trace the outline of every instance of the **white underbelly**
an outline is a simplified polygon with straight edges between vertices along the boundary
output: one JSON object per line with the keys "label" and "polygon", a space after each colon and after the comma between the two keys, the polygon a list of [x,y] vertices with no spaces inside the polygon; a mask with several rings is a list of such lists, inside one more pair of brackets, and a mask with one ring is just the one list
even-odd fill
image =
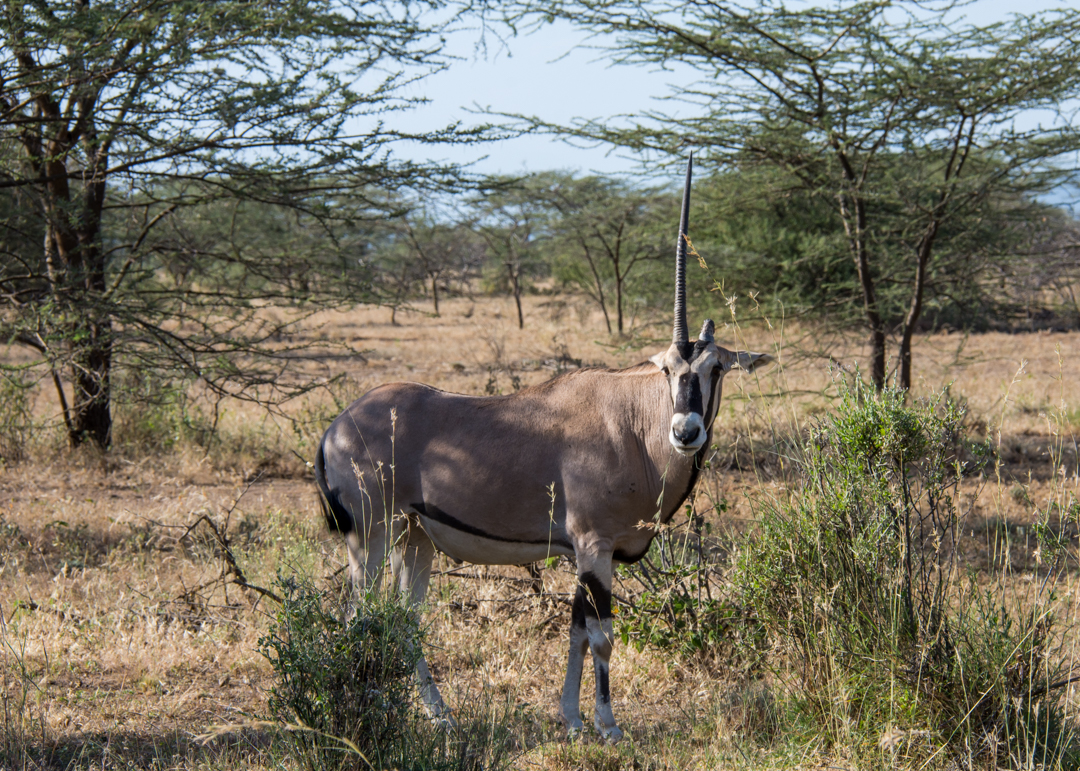
{"label": "white underbelly", "polygon": [[541,561],[554,556],[573,556],[573,551],[564,544],[552,542],[548,543],[535,543],[507,541],[471,534],[434,520],[421,514],[419,519],[425,531],[439,550],[456,560],[478,564],[503,565],[520,565]]}

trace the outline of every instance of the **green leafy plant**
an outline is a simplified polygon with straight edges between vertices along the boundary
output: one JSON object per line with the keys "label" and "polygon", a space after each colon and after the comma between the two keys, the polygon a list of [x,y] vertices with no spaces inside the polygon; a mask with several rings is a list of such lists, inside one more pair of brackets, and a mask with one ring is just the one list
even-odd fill
{"label": "green leafy plant", "polygon": [[[760,627],[732,594],[724,573],[725,562],[719,541],[711,536],[709,524],[688,506],[686,523],[662,528],[646,556],[634,565],[619,566],[619,576],[629,590],[628,601],[618,607],[615,628],[622,642],[640,650],[649,647],[749,670],[755,668],[759,657],[756,652],[761,642]],[[716,506],[718,512],[726,510],[727,504],[721,500]]]}
{"label": "green leafy plant", "polygon": [[963,766],[1017,763],[1022,767],[1077,768],[1080,758],[1075,728],[1065,717],[1060,691],[1063,680],[1051,591],[1040,591],[1022,600],[1004,584],[984,586],[960,568],[958,548],[964,515],[958,488],[965,475],[981,468],[991,452],[988,445],[964,441],[964,409],[945,394],[911,406],[900,391],[873,392],[859,381],[842,387],[837,409],[810,430],[798,458],[805,480],[789,498],[762,504],[758,531],[749,537],[734,569],[734,581],[745,603],[766,632],[777,656],[770,664],[788,684],[788,695],[804,725],[829,741],[872,754],[887,748],[913,759],[946,758]]}
{"label": "green leafy plant", "polygon": [[473,707],[459,716],[458,725],[434,724],[418,704],[414,675],[424,636],[414,611],[397,596],[371,591],[357,600],[349,617],[342,621],[342,605],[304,580],[279,577],[278,585],[282,603],[274,627],[260,641],[260,652],[271,662],[276,679],[268,700],[272,718],[287,729],[289,753],[300,766],[311,771],[348,768],[445,769],[497,769],[506,766],[510,745],[505,714],[492,710],[484,699],[473,700]]}

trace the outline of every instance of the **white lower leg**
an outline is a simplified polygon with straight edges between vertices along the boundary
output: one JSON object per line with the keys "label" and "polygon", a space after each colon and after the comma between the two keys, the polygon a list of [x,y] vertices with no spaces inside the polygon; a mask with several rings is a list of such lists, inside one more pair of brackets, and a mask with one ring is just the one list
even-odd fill
{"label": "white lower leg", "polygon": [[421,657],[417,664],[417,678],[423,704],[430,715],[439,722],[444,722],[453,727],[457,725],[449,709],[445,703],[434,681],[425,658]]}
{"label": "white lower leg", "polygon": [[580,686],[583,669],[585,652],[588,648],[588,637],[583,618],[579,620],[575,614],[572,619],[567,670],[560,702],[559,717],[572,734],[581,731],[583,727],[580,710]]}
{"label": "white lower leg", "polygon": [[593,656],[596,693],[594,724],[598,732],[606,739],[614,743],[622,739],[623,733],[616,724],[611,705],[609,667],[613,638],[611,618],[601,619],[588,618],[588,637]]}

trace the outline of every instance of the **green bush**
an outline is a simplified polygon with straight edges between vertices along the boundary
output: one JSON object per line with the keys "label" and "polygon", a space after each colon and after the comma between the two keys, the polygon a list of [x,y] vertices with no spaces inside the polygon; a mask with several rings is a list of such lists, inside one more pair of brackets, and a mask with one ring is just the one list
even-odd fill
{"label": "green bush", "polygon": [[774,657],[770,665],[790,686],[788,695],[807,730],[836,744],[875,753],[888,746],[914,760],[944,759],[963,768],[1015,764],[1021,767],[1076,768],[1079,758],[1074,728],[1064,720],[1060,689],[1063,661],[1054,652],[1055,631],[1049,591],[1021,600],[1004,584],[981,586],[959,566],[958,547],[963,517],[959,495],[959,483],[988,457],[989,447],[963,440],[964,409],[944,395],[910,407],[900,392],[873,393],[858,383],[843,389],[838,407],[811,430],[797,459],[803,473],[802,487],[787,499],[761,504],[758,531],[747,539],[732,576],[743,603],[768,636]]}
{"label": "green bush", "polygon": [[[748,616],[746,608],[735,601],[724,574],[725,552],[720,541],[711,535],[709,525],[687,505],[687,523],[664,528],[653,541],[648,554],[636,564],[618,566],[618,576],[625,586],[628,602],[617,609],[615,629],[623,644],[633,645],[639,651],[649,647],[721,666],[726,670],[740,670],[745,673],[754,669],[759,658],[757,650],[761,643],[760,627]],[[718,513],[726,511],[727,503],[721,500],[715,507]]]}
{"label": "green bush", "polygon": [[433,723],[419,704],[414,674],[424,637],[414,612],[395,596],[372,592],[358,601],[350,619],[341,621],[341,607],[307,582],[289,578],[277,581],[283,602],[273,628],[260,641],[260,652],[271,662],[276,678],[268,701],[272,718],[288,728],[287,744],[295,762],[309,771],[362,768],[411,770],[494,769],[505,767],[510,744],[503,714],[487,709],[484,700],[475,700],[472,709],[458,715],[459,726]]}

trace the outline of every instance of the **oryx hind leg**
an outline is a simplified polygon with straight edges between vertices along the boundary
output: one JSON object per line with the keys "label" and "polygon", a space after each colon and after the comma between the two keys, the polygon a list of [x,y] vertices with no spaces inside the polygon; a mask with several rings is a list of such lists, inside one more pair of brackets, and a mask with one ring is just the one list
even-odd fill
{"label": "oryx hind leg", "polygon": [[596,691],[594,724],[599,733],[611,743],[619,742],[623,735],[614,718],[611,706],[609,664],[614,639],[612,624],[611,601],[612,555],[610,551],[591,555],[578,553],[578,584],[572,610],[568,664],[560,705],[560,716],[572,734],[583,728],[580,711],[580,685],[586,649],[590,649],[593,657]]}
{"label": "oryx hind leg", "polygon": [[369,505],[364,507],[360,514],[353,516],[354,524],[352,529],[345,534],[350,576],[353,588],[353,603],[357,601],[368,591],[380,587],[387,560],[394,561],[398,543],[404,537],[406,526],[405,518],[399,514],[395,517],[379,513],[374,516]]}
{"label": "oryx hind leg", "polygon": [[[435,550],[434,544],[417,522],[413,521],[395,552],[395,556],[392,563],[399,590],[408,596],[412,605],[418,611],[424,600],[429,584]],[[422,702],[433,718],[456,725],[434,681],[422,652],[417,665],[417,676]]]}

